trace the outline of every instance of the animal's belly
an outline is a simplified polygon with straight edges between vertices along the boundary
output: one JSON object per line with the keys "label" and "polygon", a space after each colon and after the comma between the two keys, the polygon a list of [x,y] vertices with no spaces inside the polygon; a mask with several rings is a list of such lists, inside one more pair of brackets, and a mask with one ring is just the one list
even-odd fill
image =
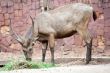
{"label": "animal's belly", "polygon": [[63,27],[59,29],[61,30],[57,30],[57,32],[56,37],[59,38],[63,38],[68,37],[76,33],[75,26],[73,28],[73,25],[71,23],[66,25]]}
{"label": "animal's belly", "polygon": [[[60,32],[55,35],[55,39],[59,39],[69,37],[78,32],[74,31],[73,29],[72,31]],[[38,40],[39,41],[43,41],[48,40],[49,35],[48,37],[48,35],[40,34]]]}
{"label": "animal's belly", "polygon": [[71,31],[67,33],[57,33],[56,39],[57,38],[64,38],[69,37],[76,33],[76,31]]}

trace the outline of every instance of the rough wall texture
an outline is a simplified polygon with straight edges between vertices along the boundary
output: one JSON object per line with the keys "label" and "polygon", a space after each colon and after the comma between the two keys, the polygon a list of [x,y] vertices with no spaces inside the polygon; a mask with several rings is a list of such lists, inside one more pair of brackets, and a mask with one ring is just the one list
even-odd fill
{"label": "rough wall texture", "polygon": [[[29,17],[29,15],[31,15],[33,19],[34,19],[37,14],[41,11],[40,9],[40,5],[39,0],[0,0],[0,51],[7,52],[16,52],[21,50],[21,46],[12,38],[9,32],[9,24],[11,23],[13,27],[13,28],[17,34],[22,35],[23,35],[30,26],[31,25],[31,21]],[[110,25],[110,1],[108,0],[75,0],[51,0],[52,6],[53,9],[59,6],[73,2],[80,2],[91,3],[91,4],[94,8],[96,11],[100,11],[102,14],[99,19],[95,22],[92,19],[89,26],[89,29],[94,39],[93,40],[93,49],[94,55],[96,52],[96,56],[98,54],[104,55],[108,55],[108,52],[107,54],[106,50],[108,51],[110,47],[110,31],[109,33]],[[72,50],[76,54],[84,52],[82,48],[83,48],[84,42],[83,42],[81,37],[77,34],[71,37],[60,40],[59,39],[57,43],[56,41],[56,51],[58,51],[58,53],[62,53],[62,51],[64,55],[69,54]],[[40,46],[36,44],[35,48],[37,47],[38,49],[34,50],[36,51],[40,50],[39,48]],[[77,54],[76,56],[78,56]]]}
{"label": "rough wall texture", "polygon": [[103,20],[105,20],[104,31],[105,45],[106,45],[105,49],[107,53],[109,52],[110,48],[110,31],[109,33],[110,25],[110,0],[106,0],[102,2],[105,2],[102,4],[103,8],[104,16],[105,19]]}

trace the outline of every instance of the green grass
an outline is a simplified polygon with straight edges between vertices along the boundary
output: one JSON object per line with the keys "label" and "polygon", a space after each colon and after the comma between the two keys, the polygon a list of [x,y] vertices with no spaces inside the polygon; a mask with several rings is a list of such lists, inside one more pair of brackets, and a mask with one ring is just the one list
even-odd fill
{"label": "green grass", "polygon": [[25,69],[23,68],[32,69],[36,69],[45,68],[56,67],[52,65],[53,64],[39,62],[38,64],[38,62],[30,61],[17,61],[13,60],[13,61],[8,62],[4,67],[0,69],[0,71],[6,71],[20,69]]}

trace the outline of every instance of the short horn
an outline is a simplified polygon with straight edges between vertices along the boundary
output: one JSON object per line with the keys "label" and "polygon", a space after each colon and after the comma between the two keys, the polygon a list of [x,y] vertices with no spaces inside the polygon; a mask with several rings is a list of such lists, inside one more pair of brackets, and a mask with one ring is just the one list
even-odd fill
{"label": "short horn", "polygon": [[24,42],[23,41],[20,36],[17,35],[14,31],[11,25],[11,18],[10,20],[10,24],[9,25],[10,29],[10,33],[14,39],[15,39],[20,43]]}

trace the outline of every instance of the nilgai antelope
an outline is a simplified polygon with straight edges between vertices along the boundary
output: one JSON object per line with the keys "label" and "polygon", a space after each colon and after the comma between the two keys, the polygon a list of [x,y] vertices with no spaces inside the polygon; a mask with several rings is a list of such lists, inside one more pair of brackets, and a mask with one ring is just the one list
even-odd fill
{"label": "nilgai antelope", "polygon": [[25,56],[27,60],[31,60],[32,50],[32,46],[34,45],[33,42],[38,41],[39,41],[43,44],[45,48],[42,49],[42,60],[44,63],[45,59],[45,56],[47,48],[47,46],[48,44],[51,52],[51,61],[54,66],[54,51],[55,43],[55,39],[65,38],[71,36],[76,33],[77,33],[82,37],[85,42],[87,47],[86,58],[86,64],[88,64],[91,60],[91,54],[92,42],[92,38],[88,30],[88,26],[89,20],[90,20],[92,16],[95,21],[97,18],[96,12],[95,12],[91,6],[85,4],[79,3],[71,3],[73,4],[68,4],[57,8],[53,10],[42,12],[36,16],[35,20],[34,21],[31,17],[32,21],[32,25],[30,29],[29,27],[29,30],[25,36],[23,37],[18,36],[12,29],[12,26],[11,29],[12,34],[14,34],[17,41],[25,48],[27,49],[23,49]]}

